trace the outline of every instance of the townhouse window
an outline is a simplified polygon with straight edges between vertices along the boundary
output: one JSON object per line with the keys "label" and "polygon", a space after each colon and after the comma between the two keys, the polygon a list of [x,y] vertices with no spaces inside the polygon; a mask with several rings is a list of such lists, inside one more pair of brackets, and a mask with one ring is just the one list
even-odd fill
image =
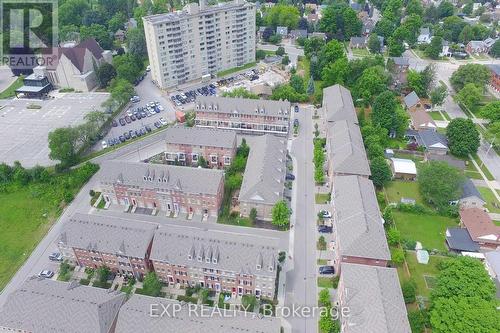
{"label": "townhouse window", "polygon": [[197,162],[198,160],[199,155],[197,153],[193,153],[192,156],[192,160],[193,162]]}
{"label": "townhouse window", "polygon": [[218,162],[218,158],[217,155],[212,155],[210,156],[211,162],[212,163],[216,163]]}
{"label": "townhouse window", "polygon": [[257,264],[256,267],[257,270],[261,270],[261,265]]}
{"label": "townhouse window", "polygon": [[225,156],[224,159],[224,165],[230,165],[231,163],[231,157],[229,157]]}
{"label": "townhouse window", "polygon": [[208,256],[205,260],[206,263],[210,263],[211,261],[209,257]]}

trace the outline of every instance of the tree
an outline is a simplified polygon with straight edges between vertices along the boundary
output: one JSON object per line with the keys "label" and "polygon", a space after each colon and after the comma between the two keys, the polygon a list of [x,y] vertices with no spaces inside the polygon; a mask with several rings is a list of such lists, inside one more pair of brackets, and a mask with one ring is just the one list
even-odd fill
{"label": "tree", "polygon": [[382,188],[386,184],[392,179],[392,173],[384,157],[379,156],[372,159],[370,163],[371,178],[374,184],[378,188]]}
{"label": "tree", "polygon": [[150,296],[157,297],[159,296],[161,291],[162,285],[155,272],[150,272],[146,274],[146,275],[143,282],[143,293]]}
{"label": "tree", "polygon": [[297,28],[300,18],[300,13],[296,6],[278,4],[268,9],[264,18],[267,25],[275,28],[278,26],[284,26],[289,28],[287,29],[293,29]]}
{"label": "tree", "polygon": [[444,208],[449,206],[449,202],[458,199],[462,192],[462,185],[464,181],[464,177],[459,170],[442,161],[430,161],[429,163],[422,165],[417,178],[420,192],[426,201],[433,204],[439,208]]}
{"label": "tree", "polygon": [[259,96],[250,92],[244,87],[239,87],[229,91],[223,92],[222,95],[223,97],[227,97],[238,98],[236,97],[242,98],[255,99],[259,99]]}
{"label": "tree", "polygon": [[488,119],[491,123],[500,121],[500,101],[496,100],[487,104],[481,108],[479,113],[482,118]]}
{"label": "tree", "polygon": [[134,95],[134,88],[131,83],[124,79],[114,78],[110,83],[110,90],[112,99],[121,104],[128,102],[130,98]]}
{"label": "tree", "polygon": [[345,49],[343,45],[343,44],[336,40],[332,40],[329,42],[322,48],[321,53],[321,60],[327,63],[335,62],[338,59],[346,57],[345,53]]}
{"label": "tree", "polygon": [[454,8],[453,4],[447,1],[444,1],[440,3],[437,9],[438,11],[438,16],[441,18],[443,18],[451,16],[454,14]]}
{"label": "tree", "polygon": [[282,59],[282,65],[286,66],[290,63],[290,59],[289,59],[288,55],[285,55]]}
{"label": "tree", "polygon": [[307,88],[306,92],[308,96],[310,96],[314,95],[315,91],[315,89],[314,80],[312,76],[311,76],[308,82]]}
{"label": "tree", "polygon": [[423,15],[424,11],[422,4],[419,0],[409,0],[407,5],[406,8],[406,15],[408,16],[412,14],[418,15],[421,16]]}
{"label": "tree", "polygon": [[319,302],[321,306],[328,307],[326,306],[331,306],[331,302],[330,298],[331,298],[329,290],[326,288],[325,288],[321,290],[318,297],[318,302]]}
{"label": "tree", "polygon": [[473,2],[470,2],[466,3],[462,10],[463,14],[468,15],[466,16],[470,16],[472,14],[473,10]]}
{"label": "tree", "polygon": [[408,73],[407,78],[408,84],[408,88],[414,91],[419,97],[423,97],[427,96],[427,93],[426,88],[424,85],[423,78],[422,74],[416,71],[412,70],[411,69]]}
{"label": "tree", "polygon": [[403,263],[404,261],[404,251],[400,248],[392,248],[390,252],[391,252],[391,260],[395,265],[399,265]]}
{"label": "tree", "polygon": [[428,321],[428,315],[426,310],[415,310],[411,311],[408,311],[408,317],[411,329],[411,332],[416,333],[422,333]]}
{"label": "tree", "polygon": [[466,157],[470,154],[475,154],[480,146],[480,138],[479,133],[471,119],[459,118],[454,118],[449,124],[446,130],[446,134],[450,151],[454,155],[460,157]]}
{"label": "tree", "polygon": [[461,90],[465,85],[469,83],[473,83],[477,86],[483,89],[489,81],[491,76],[490,72],[486,66],[481,64],[465,64],[467,65],[462,65],[450,76],[450,81],[455,91]]}
{"label": "tree", "polygon": [[263,50],[258,49],[257,51],[256,49],[256,60],[260,60],[265,59],[266,55],[266,52]]}
{"label": "tree", "polygon": [[106,62],[102,63],[97,69],[96,74],[101,88],[103,88],[107,87],[111,80],[115,77],[116,77],[116,71],[114,67],[110,64]]}
{"label": "tree", "polygon": [[290,212],[288,207],[285,201],[281,200],[282,201],[279,201],[273,206],[272,211],[272,224],[273,224],[281,228],[286,228],[289,226],[290,218]]}
{"label": "tree", "polygon": [[442,51],[443,40],[442,38],[438,36],[434,36],[431,41],[431,43],[427,46],[425,50],[425,54],[432,59],[439,59],[440,55]]}
{"label": "tree", "polygon": [[116,70],[118,79],[124,79],[131,83],[133,83],[141,74],[143,68],[142,62],[139,58],[135,56],[130,53],[122,55],[113,57],[113,65]]}
{"label": "tree", "polygon": [[362,23],[353,9],[343,3],[336,3],[325,8],[322,12],[322,18],[319,23],[319,30],[324,32],[333,34],[341,40],[347,40],[351,37],[360,35],[362,27]]}
{"label": "tree", "polygon": [[456,16],[452,16],[445,18],[443,22],[443,29],[445,33],[443,37],[446,40],[454,42],[458,42],[459,36],[463,29],[467,24],[464,20]]}
{"label": "tree", "polygon": [[398,246],[401,241],[401,235],[399,231],[395,228],[390,228],[387,232],[387,240],[389,245],[394,246]]}
{"label": "tree", "polygon": [[273,100],[287,100],[290,102],[304,102],[308,100],[308,96],[305,94],[301,94],[296,92],[295,89],[288,84],[284,84],[277,86],[273,91],[271,98]]}
{"label": "tree", "polygon": [[252,207],[249,214],[249,218],[252,223],[254,223],[256,221],[257,217],[257,209],[254,207]]}
{"label": "tree", "polygon": [[80,36],[81,40],[85,40],[90,38],[94,38],[99,44],[103,49],[111,49],[113,46],[113,41],[110,35],[105,26],[98,24],[92,24],[89,26],[80,26]]}
{"label": "tree", "polygon": [[52,160],[59,160],[63,167],[68,167],[74,165],[78,160],[77,150],[77,146],[78,134],[75,128],[69,127],[65,127],[63,128],[59,128],[49,133],[48,137],[49,143],[49,147],[50,151],[49,156]]}
{"label": "tree", "polygon": [[373,104],[371,117],[374,125],[387,129],[388,132],[395,131],[398,136],[402,136],[403,135],[408,123],[408,116],[401,108],[393,93],[387,90],[377,96]]}
{"label": "tree", "polygon": [[325,86],[330,86],[336,84],[345,84],[345,82],[349,73],[349,60],[345,57],[343,57],[330,64],[323,68],[322,73],[322,79]]}
{"label": "tree", "polygon": [[123,29],[124,22],[128,21],[127,20],[126,16],[121,12],[116,12],[110,19],[108,22],[108,28],[110,32],[115,32],[120,29]]}
{"label": "tree", "polygon": [[272,35],[273,37],[274,32],[273,28],[269,27],[266,27],[263,32],[262,35],[262,39],[267,42],[269,42],[269,41]]}
{"label": "tree", "polygon": [[325,42],[323,38],[316,37],[312,37],[305,40],[304,45],[304,53],[306,57],[310,59],[315,55],[319,54],[319,53],[324,46]]}
{"label": "tree", "polygon": [[105,285],[106,284],[110,274],[110,269],[106,266],[102,266],[97,269],[97,278],[101,285]]}
{"label": "tree", "polygon": [[208,163],[204,157],[203,156],[199,156],[198,159],[198,164],[197,162],[198,167],[204,168],[208,168]]}
{"label": "tree", "polygon": [[433,302],[432,308],[430,312],[430,322],[432,326],[432,331],[436,333],[445,333],[468,332],[472,333],[493,332],[491,333],[500,331],[500,312],[496,310],[494,302],[484,300],[478,297],[460,297],[454,296],[449,298],[439,298]]}
{"label": "tree", "polygon": [[68,0],[59,5],[58,12],[58,22],[60,26],[67,26],[75,23],[78,27],[82,24],[84,15],[90,8],[88,2],[85,0]]}
{"label": "tree", "polygon": [[275,54],[279,56],[283,56],[285,54],[285,50],[284,47],[280,46],[275,52]]}
{"label": "tree", "polygon": [[321,316],[319,322],[319,327],[321,332],[328,333],[336,333],[340,332],[340,328],[338,323],[332,319],[330,315],[330,311],[322,311]]}
{"label": "tree", "polygon": [[430,94],[431,102],[433,106],[439,106],[443,105],[444,102],[448,94],[448,93],[447,89],[445,85],[440,85],[433,90],[432,90]]}
{"label": "tree", "polygon": [[378,66],[376,67],[371,67],[366,69],[356,82],[353,90],[355,94],[358,98],[362,98],[366,102],[370,102],[373,98],[387,89],[388,77],[383,68]]}
{"label": "tree", "polygon": [[478,109],[482,98],[482,89],[477,86],[473,83],[467,83],[455,96],[455,100],[461,103],[468,108],[471,112],[475,113]]}
{"label": "tree", "polygon": [[500,57],[500,39],[496,41],[491,48],[490,53],[493,57],[498,58]]}
{"label": "tree", "polygon": [[303,77],[295,74],[293,74],[290,79],[289,83],[292,88],[298,93],[302,94],[305,93],[304,82]]}
{"label": "tree", "polygon": [[408,280],[403,282],[401,287],[402,289],[403,297],[406,304],[414,303],[416,299],[416,285],[415,281],[411,280]]}
{"label": "tree", "polygon": [[373,33],[372,33],[369,38],[368,41],[368,47],[371,53],[380,53],[381,51],[381,44],[377,34]]}
{"label": "tree", "polygon": [[131,54],[139,58],[147,56],[147,49],[145,35],[143,30],[139,28],[130,29],[127,33],[127,37],[128,49]]}

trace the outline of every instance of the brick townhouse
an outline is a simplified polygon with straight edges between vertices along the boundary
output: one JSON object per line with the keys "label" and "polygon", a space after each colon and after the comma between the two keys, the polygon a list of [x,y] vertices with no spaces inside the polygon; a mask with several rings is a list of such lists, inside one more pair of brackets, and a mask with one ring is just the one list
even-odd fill
{"label": "brick townhouse", "polygon": [[157,228],[157,224],[141,222],[115,217],[107,217],[77,213],[64,223],[58,242],[58,246],[65,260],[83,267],[97,268],[104,266],[108,267],[111,271],[140,278],[151,269],[149,258],[154,233]]}
{"label": "brick townhouse", "polygon": [[179,166],[118,161],[107,161],[102,164],[99,176],[100,187],[104,200],[108,203],[117,204],[134,211],[138,208],[150,209],[152,214],[160,211],[167,215],[176,217],[180,214],[186,214],[190,219],[194,215],[203,216],[204,219],[211,217],[217,217],[223,197],[224,179],[222,170],[199,168],[190,168]]}
{"label": "brick townhouse", "polygon": [[172,286],[180,287],[199,285],[213,290],[217,292],[225,291],[239,296],[247,294],[252,294],[258,297],[264,296],[270,298],[274,297],[277,274],[278,239],[265,237],[259,238],[245,234],[194,228],[186,228],[174,226],[162,226],[156,231],[150,258],[155,271],[162,281]]}
{"label": "brick townhouse", "polygon": [[166,148],[165,153],[165,161],[170,164],[177,164],[189,166],[197,166],[200,157],[203,157],[209,167],[222,169],[230,165],[236,153],[237,145],[236,133],[233,131],[196,127],[191,128],[187,127],[173,127],[166,130],[165,135]]}
{"label": "brick townhouse", "polygon": [[500,91],[500,65],[498,64],[489,64],[488,67],[490,69],[491,75],[490,83],[493,88],[497,91]]}
{"label": "brick townhouse", "polygon": [[197,127],[209,127],[223,129],[230,129],[245,133],[252,133],[259,134],[270,133],[278,135],[287,135],[289,130],[291,104],[287,101],[277,101],[253,99],[220,97],[206,96],[200,96],[195,103],[196,118],[195,123]]}

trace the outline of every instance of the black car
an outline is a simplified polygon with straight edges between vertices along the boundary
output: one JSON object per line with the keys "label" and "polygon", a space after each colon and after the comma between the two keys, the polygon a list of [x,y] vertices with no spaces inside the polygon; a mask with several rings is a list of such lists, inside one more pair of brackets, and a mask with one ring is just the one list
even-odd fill
{"label": "black car", "polygon": [[116,120],[112,120],[112,125],[113,127],[117,127],[118,125],[117,121]]}
{"label": "black car", "polygon": [[124,136],[126,140],[130,139],[130,134],[127,132],[126,132],[122,135]]}
{"label": "black car", "polygon": [[132,121],[136,121],[137,119],[135,115],[133,113],[130,117],[130,118]]}
{"label": "black car", "polygon": [[162,125],[158,122],[155,122],[154,125],[155,127],[160,128],[161,126]]}
{"label": "black car", "polygon": [[120,143],[121,142],[125,142],[126,140],[124,136],[123,135],[119,136]]}
{"label": "black car", "polygon": [[319,269],[319,273],[322,274],[334,274],[335,272],[334,267],[332,266],[320,266]]}
{"label": "black car", "polygon": [[299,108],[298,105],[295,105],[294,108],[295,112],[299,112]]}
{"label": "black car", "polygon": [[148,125],[146,125],[145,128],[147,132],[151,132],[152,130],[150,126]]}
{"label": "black car", "polygon": [[130,124],[132,122],[131,118],[127,115],[125,118],[126,123]]}
{"label": "black car", "polygon": [[140,129],[140,134],[143,135],[145,135],[147,133],[145,129],[143,128]]}
{"label": "black car", "polygon": [[130,129],[129,134],[131,138],[135,138],[136,136],[135,132],[132,130],[131,131]]}
{"label": "black car", "polygon": [[119,122],[121,126],[125,126],[126,124],[125,120],[123,119],[125,118],[119,118]]}
{"label": "black car", "polygon": [[323,233],[332,233],[333,229],[331,226],[321,225],[319,226],[318,227],[318,232]]}
{"label": "black car", "polygon": [[299,120],[298,119],[294,119],[294,126],[299,126]]}
{"label": "black car", "polygon": [[293,174],[287,173],[285,179],[288,180],[295,180],[295,176]]}

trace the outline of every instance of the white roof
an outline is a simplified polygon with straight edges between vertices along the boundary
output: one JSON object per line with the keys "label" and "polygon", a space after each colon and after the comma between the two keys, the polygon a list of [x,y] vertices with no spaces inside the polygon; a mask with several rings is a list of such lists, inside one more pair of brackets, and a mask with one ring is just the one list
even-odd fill
{"label": "white roof", "polygon": [[395,158],[391,158],[391,160],[393,164],[394,172],[397,173],[412,174],[416,175],[417,173],[416,166],[414,162],[414,161],[407,159]]}

